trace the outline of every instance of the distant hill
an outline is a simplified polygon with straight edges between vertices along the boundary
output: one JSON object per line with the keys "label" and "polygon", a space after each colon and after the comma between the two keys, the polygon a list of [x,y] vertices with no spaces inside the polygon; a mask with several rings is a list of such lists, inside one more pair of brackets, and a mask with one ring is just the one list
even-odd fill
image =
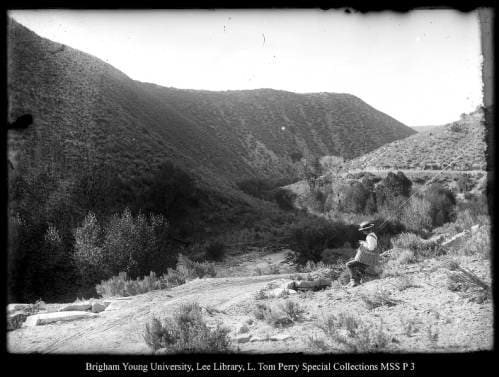
{"label": "distant hill", "polygon": [[464,115],[457,121],[434,129],[430,132],[418,133],[407,138],[390,143],[360,157],[351,160],[346,163],[346,169],[425,169],[436,170],[445,169],[448,165],[451,170],[486,170],[486,154],[485,127],[483,123],[483,110],[477,110],[473,113]]}
{"label": "distant hill", "polygon": [[217,92],[176,89],[135,81],[110,65],[93,56],[38,36],[13,20],[8,21],[8,71],[9,117],[13,119],[25,113],[33,114],[34,127],[21,134],[13,133],[9,139],[9,153],[13,156],[17,151],[17,161],[36,166],[52,166],[67,175],[76,174],[83,168],[104,163],[112,166],[123,180],[150,174],[166,160],[171,161],[209,186],[234,188],[233,182],[247,178],[290,177],[296,175],[298,161],[302,158],[310,159],[325,155],[337,155],[353,159],[389,142],[413,135],[415,131],[372,107],[353,95],[328,93],[300,94],[268,89]]}
{"label": "distant hill", "polygon": [[428,132],[437,131],[443,126],[414,126],[410,128],[414,129],[417,132],[421,133]]}

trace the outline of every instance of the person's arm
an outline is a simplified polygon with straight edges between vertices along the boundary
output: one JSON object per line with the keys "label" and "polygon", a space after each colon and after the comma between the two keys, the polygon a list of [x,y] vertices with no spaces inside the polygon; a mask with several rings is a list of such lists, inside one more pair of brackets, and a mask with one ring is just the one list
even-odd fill
{"label": "person's arm", "polygon": [[366,239],[364,246],[370,251],[374,251],[376,249],[377,245],[377,239],[375,235],[371,234],[369,234]]}

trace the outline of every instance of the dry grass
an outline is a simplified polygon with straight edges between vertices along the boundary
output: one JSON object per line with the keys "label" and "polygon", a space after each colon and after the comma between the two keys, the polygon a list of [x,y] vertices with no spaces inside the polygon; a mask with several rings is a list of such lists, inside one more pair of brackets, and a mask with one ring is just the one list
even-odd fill
{"label": "dry grass", "polygon": [[448,275],[448,281],[447,286],[449,290],[461,293],[462,297],[474,302],[481,303],[490,298],[491,298],[492,294],[491,286],[486,283],[471,271],[462,267],[456,262],[451,260],[446,262],[445,265],[450,271]]}
{"label": "dry grass", "polygon": [[[358,353],[381,352],[387,349],[390,343],[390,337],[384,328],[382,321],[376,323],[366,318],[361,318],[346,312],[342,312],[337,315],[331,315],[324,317],[316,324],[324,333],[331,346],[336,345],[340,345],[345,351],[350,352]],[[322,343],[316,341],[315,343],[319,345]]]}
{"label": "dry grass", "polygon": [[397,279],[395,286],[400,292],[405,290],[409,288],[416,288],[421,287],[420,285],[416,284],[413,277],[409,276],[402,276]]}
{"label": "dry grass", "polygon": [[430,258],[435,257],[444,253],[444,251],[437,241],[435,242],[423,239],[415,234],[411,233],[402,233],[396,237],[392,239],[392,243],[395,248],[402,249],[411,250],[414,254],[416,258]]}
{"label": "dry grass", "polygon": [[380,290],[373,293],[367,294],[360,294],[361,298],[368,308],[370,310],[383,306],[389,306],[387,307],[395,306],[403,301],[392,298],[389,292],[384,290]]}

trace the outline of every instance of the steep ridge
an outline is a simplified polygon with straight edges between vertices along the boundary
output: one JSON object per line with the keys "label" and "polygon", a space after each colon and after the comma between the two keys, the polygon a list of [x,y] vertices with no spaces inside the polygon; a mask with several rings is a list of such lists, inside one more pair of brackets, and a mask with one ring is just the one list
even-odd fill
{"label": "steep ridge", "polygon": [[135,81],[108,64],[88,54],[40,37],[14,21],[10,19],[8,41],[9,115],[13,118],[25,113],[33,114],[36,126],[24,134],[22,140],[11,138],[10,150],[20,149],[18,156],[41,165],[51,163],[65,171],[76,173],[82,167],[105,163],[114,167],[124,179],[151,173],[165,160],[171,161],[210,184],[232,186],[231,182],[252,177],[290,177],[296,175],[296,162],[302,157],[309,159],[325,155],[341,155],[347,158],[353,158],[394,140],[406,137],[414,133],[412,129],[373,108],[352,95],[327,93],[301,94],[265,89],[260,90],[215,92],[173,89]]}
{"label": "steep ridge", "polygon": [[485,138],[486,131],[483,121],[483,113],[482,109],[478,109],[470,114],[463,114],[458,121],[434,129],[430,131],[416,134],[402,140],[398,140],[383,146],[363,156],[353,159],[346,164],[347,169],[409,169],[434,170],[447,169],[465,171],[486,169],[486,160],[487,146]]}

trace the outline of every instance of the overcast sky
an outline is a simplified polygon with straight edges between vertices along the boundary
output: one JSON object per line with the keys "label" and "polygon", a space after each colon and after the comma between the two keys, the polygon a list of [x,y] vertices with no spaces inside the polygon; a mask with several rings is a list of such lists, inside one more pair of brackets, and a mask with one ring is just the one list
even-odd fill
{"label": "overcast sky", "polygon": [[458,119],[461,113],[471,111],[482,102],[481,61],[479,25],[477,12],[465,14],[450,10],[420,10],[408,14],[382,13],[365,15],[349,14],[339,11],[301,10],[205,11],[39,11],[9,11],[10,16],[43,37],[63,43],[96,56],[114,66],[134,79],[170,87],[215,90],[270,88],[299,92],[329,92],[354,94],[374,107],[410,126],[445,124]]}

